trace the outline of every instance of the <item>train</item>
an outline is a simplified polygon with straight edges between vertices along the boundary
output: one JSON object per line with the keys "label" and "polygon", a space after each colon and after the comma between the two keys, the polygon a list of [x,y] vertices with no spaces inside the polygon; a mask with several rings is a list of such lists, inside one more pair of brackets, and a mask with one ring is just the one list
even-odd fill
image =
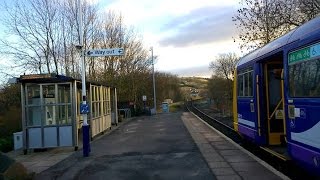
{"label": "train", "polygon": [[276,156],[285,160],[289,159],[313,174],[320,175],[320,17],[316,17],[284,35],[257,49],[242,57],[236,65],[236,69],[234,73],[233,106],[234,119],[233,120],[234,129],[245,139],[250,141]]}

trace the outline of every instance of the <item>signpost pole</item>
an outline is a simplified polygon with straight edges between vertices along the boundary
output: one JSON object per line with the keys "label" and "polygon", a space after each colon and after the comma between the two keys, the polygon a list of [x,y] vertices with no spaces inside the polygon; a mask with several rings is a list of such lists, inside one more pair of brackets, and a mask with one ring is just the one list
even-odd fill
{"label": "signpost pole", "polygon": [[[81,4],[80,0],[77,0],[78,10],[78,14],[77,14],[79,29],[79,42],[80,56],[82,64],[82,105],[83,107],[87,107],[86,86],[85,67],[85,56],[83,53],[83,38],[82,19],[82,15]],[[87,111],[82,111],[84,112],[81,112],[83,119],[82,131],[83,133],[83,155],[84,157],[88,157],[89,156],[90,146],[89,129]]]}
{"label": "signpost pole", "polygon": [[151,51],[152,55],[151,54],[152,58],[153,72],[153,88],[154,102],[154,108],[155,114],[157,114],[156,111],[157,113],[156,108],[157,110],[156,105],[156,96],[155,83],[155,79],[154,66],[155,62],[154,64],[153,48],[154,47],[151,47]]}
{"label": "signpost pole", "polygon": [[82,130],[83,134],[83,154],[84,158],[89,156],[90,148],[90,139],[89,128],[88,119],[89,107],[87,103],[86,88],[86,81],[85,70],[86,72],[85,63],[85,56],[93,57],[108,56],[123,56],[124,54],[124,48],[101,49],[95,49],[86,51],[88,52],[83,51],[83,37],[82,16],[81,4],[80,0],[77,0],[77,19],[79,30],[79,45],[77,45],[77,50],[79,48],[82,67],[82,102],[80,105],[80,113],[82,114],[83,120]]}
{"label": "signpost pole", "polygon": [[146,102],[147,98],[146,95],[143,95],[142,98],[144,106],[144,113],[146,113]]}

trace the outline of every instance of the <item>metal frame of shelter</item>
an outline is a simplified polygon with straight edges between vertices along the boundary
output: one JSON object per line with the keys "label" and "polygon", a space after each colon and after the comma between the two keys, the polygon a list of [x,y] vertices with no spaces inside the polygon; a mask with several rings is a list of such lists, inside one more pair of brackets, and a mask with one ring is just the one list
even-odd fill
{"label": "metal frame of shelter", "polygon": [[[79,80],[60,75],[50,74],[35,74],[31,75],[24,75],[20,76],[19,81],[21,85],[22,123],[23,135],[23,146],[24,154],[26,154],[28,149],[37,149],[61,147],[72,146],[77,150],[79,145],[80,133],[83,121],[80,112],[80,104],[82,100],[81,91],[82,82]],[[117,107],[117,97],[116,88],[96,83],[86,82],[90,112],[88,118],[90,129],[90,135],[91,139],[110,128],[112,124],[118,124]]]}

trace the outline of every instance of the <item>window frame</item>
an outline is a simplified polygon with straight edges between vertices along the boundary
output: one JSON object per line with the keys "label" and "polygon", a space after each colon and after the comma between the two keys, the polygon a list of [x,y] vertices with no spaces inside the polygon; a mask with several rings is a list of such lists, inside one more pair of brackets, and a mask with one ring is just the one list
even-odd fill
{"label": "window frame", "polygon": [[[69,89],[66,91],[70,91],[69,92],[70,97],[72,93],[72,84],[69,82],[65,82],[63,83],[43,83],[39,84],[35,83],[29,83],[25,84],[25,105],[24,105],[26,116],[26,127],[37,127],[56,126],[60,126],[71,125],[72,123],[72,99],[71,96],[68,102],[59,102],[59,98],[58,97],[59,93],[58,90],[58,86],[61,85],[69,86]],[[39,103],[35,104],[35,103],[30,104],[29,101],[30,101],[29,94],[28,96],[30,87],[38,87],[39,89]],[[49,102],[45,101],[45,98],[50,98],[48,97],[44,97],[45,95],[43,90],[44,90],[43,86],[54,86],[54,97],[51,98],[54,99],[54,102]],[[40,119],[39,124],[35,124],[31,123],[31,117],[30,115],[33,110],[31,109],[38,109],[40,112]],[[60,114],[60,107],[64,107],[65,115],[66,120],[65,123],[61,123],[63,119],[59,119]],[[49,117],[53,119],[51,120],[56,122],[52,124],[47,124],[47,116],[51,116]],[[52,107],[56,107],[52,109],[52,114],[45,111],[46,108],[51,109]],[[68,112],[69,110],[70,108],[70,113]],[[69,118],[70,116],[70,121],[68,120]],[[55,114],[54,116],[52,115]]]}
{"label": "window frame", "polygon": [[[311,69],[304,69],[304,70],[300,67],[303,65],[306,66],[306,64],[309,68],[311,67],[315,67],[310,64],[311,63],[315,63],[313,62],[318,61],[320,64],[320,57],[316,57],[314,58],[313,58],[299,62],[292,64],[288,65],[288,80],[287,78],[288,86],[288,97],[293,98],[320,98],[320,92],[319,94],[315,96],[311,96],[310,94],[311,88],[308,89],[308,95],[306,94],[301,94],[303,95],[297,94],[299,95],[292,95],[298,93],[296,92],[297,90],[293,87],[297,87],[304,85],[300,83],[303,82],[305,82],[305,78],[304,80],[300,80],[300,82],[296,81],[295,79],[292,80],[292,78],[294,78],[298,76],[296,75],[291,75],[293,74],[292,69],[294,68],[299,69],[300,73],[301,71],[307,71]],[[320,81],[320,76],[318,79],[316,75],[314,77]],[[291,89],[294,88],[294,91]],[[297,83],[298,82],[298,85],[296,85]],[[305,89],[304,91],[301,92],[305,92]],[[286,57],[289,58],[289,57],[290,56]],[[298,65],[299,67],[296,66]],[[294,71],[297,72],[299,71]],[[294,52],[293,50],[292,52]]]}
{"label": "window frame", "polygon": [[254,73],[253,66],[245,68],[244,69],[238,70],[237,77],[237,97],[240,98],[249,98],[254,96],[254,85],[253,87],[254,81]]}

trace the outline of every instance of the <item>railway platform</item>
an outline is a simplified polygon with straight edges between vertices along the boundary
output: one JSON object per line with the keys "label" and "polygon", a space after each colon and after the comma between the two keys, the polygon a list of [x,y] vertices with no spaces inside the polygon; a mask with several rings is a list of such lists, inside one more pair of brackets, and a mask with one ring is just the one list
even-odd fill
{"label": "railway platform", "polygon": [[282,179],[290,179],[284,175],[249,152],[237,144],[233,142],[228,138],[191,113],[183,113],[182,118],[184,123],[188,129],[191,135],[216,178],[220,180],[230,180],[228,179],[237,180],[254,180],[259,179],[259,180]]}
{"label": "railway platform", "polygon": [[[220,180],[227,179],[286,179],[286,177],[269,167],[263,165],[256,159],[247,154],[226,139],[220,134],[189,112],[179,112],[175,113],[166,113],[150,116],[138,117],[130,120],[108,134],[102,136],[91,142],[91,153],[89,157],[83,157],[81,149],[69,155],[59,162],[48,166],[46,170],[36,173],[33,179],[112,179],[114,180],[131,179],[216,179]],[[38,160],[44,165],[50,159],[44,157]],[[32,156],[37,156],[35,152]]]}

